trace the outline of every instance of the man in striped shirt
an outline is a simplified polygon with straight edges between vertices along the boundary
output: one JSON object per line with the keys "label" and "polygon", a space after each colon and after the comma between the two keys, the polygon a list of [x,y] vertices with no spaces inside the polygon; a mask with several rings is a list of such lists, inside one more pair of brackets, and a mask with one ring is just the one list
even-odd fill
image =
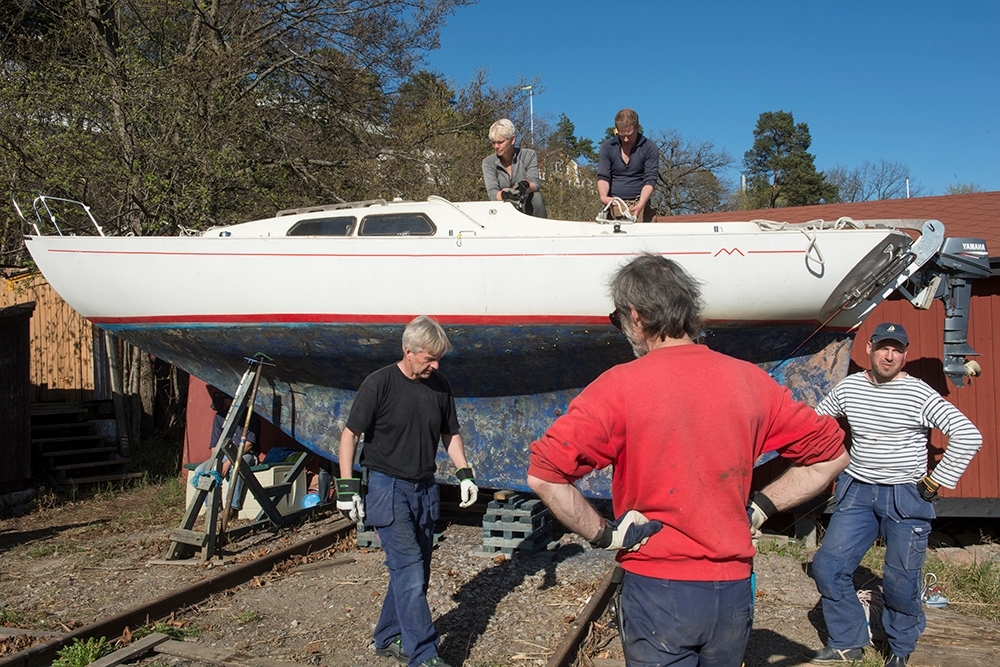
{"label": "man in striped shirt", "polygon": [[[970,420],[926,383],[903,372],[909,340],[900,324],[884,323],[876,327],[867,346],[871,369],[848,376],[816,407],[820,414],[847,418],[851,432],[850,465],[837,479],[835,499],[837,504],[822,544],[813,561],[812,572],[818,588],[829,637],[826,647],[805,654],[809,662],[823,665],[861,661],[864,646],[870,644],[865,615],[853,585],[853,572],[880,533],[887,544],[883,574],[883,624],[891,653],[886,662],[887,667],[903,667],[926,625],[920,597],[922,568],[934,511],[932,502],[940,485],[953,489],[982,443],[982,436]],[[948,437],[948,446],[940,463],[927,474],[928,431],[938,428]]]}

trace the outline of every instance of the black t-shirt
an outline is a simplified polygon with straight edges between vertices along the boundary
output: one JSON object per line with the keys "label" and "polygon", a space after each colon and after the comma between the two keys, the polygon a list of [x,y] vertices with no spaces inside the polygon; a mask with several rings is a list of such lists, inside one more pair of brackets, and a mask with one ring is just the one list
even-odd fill
{"label": "black t-shirt", "polygon": [[460,431],[450,382],[436,370],[426,379],[408,379],[395,363],[373,373],[366,378],[359,389],[351,408],[346,427],[355,433],[364,434],[365,440],[360,462],[364,466],[395,478],[417,482],[432,476],[436,470],[435,457],[442,434],[456,434]]}

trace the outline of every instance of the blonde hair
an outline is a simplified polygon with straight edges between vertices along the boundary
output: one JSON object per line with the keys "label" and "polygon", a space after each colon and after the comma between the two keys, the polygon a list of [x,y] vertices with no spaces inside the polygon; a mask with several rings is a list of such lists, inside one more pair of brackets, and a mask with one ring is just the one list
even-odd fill
{"label": "blonde hair", "polygon": [[491,142],[506,139],[510,139],[514,137],[516,133],[513,123],[508,119],[504,118],[493,123],[489,130],[488,136]]}
{"label": "blonde hair", "polygon": [[425,351],[436,357],[440,357],[453,349],[442,327],[433,319],[424,314],[415,318],[406,326],[402,338],[403,349],[408,348],[416,354]]}

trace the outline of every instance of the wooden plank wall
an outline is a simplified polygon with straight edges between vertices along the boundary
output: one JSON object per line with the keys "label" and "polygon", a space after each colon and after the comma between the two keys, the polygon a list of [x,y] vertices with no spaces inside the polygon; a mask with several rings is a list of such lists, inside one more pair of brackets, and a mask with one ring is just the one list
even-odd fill
{"label": "wooden plank wall", "polygon": [[[997,435],[998,403],[1000,395],[1000,364],[993,332],[1000,327],[1000,278],[975,281],[970,312],[969,343],[981,356],[976,358],[982,367],[982,374],[960,389],[944,376],[942,364],[944,309],[940,301],[935,301],[931,309],[919,312],[906,300],[897,298],[884,302],[872,314],[859,331],[852,349],[851,373],[870,366],[866,345],[874,327],[885,320],[902,324],[907,331],[910,342],[905,371],[927,382],[972,420],[983,434],[984,442],[955,490],[942,489],[941,496],[947,498],[1000,499],[1000,440]],[[939,460],[947,441],[936,429],[931,436],[932,459]]]}
{"label": "wooden plank wall", "polygon": [[77,402],[94,399],[93,346],[94,326],[66,304],[39,274],[29,276],[3,280],[0,284],[0,308],[33,301],[36,305],[30,328],[31,344],[31,366],[32,402],[58,401]]}

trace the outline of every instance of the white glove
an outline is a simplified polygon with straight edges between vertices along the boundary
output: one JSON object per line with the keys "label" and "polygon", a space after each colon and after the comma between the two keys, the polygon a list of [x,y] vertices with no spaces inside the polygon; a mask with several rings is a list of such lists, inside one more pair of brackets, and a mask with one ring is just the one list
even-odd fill
{"label": "white glove", "polygon": [[462,502],[460,503],[460,507],[465,508],[474,504],[478,498],[478,488],[472,479],[465,479],[460,482]]}
{"label": "white glove", "polygon": [[365,517],[363,502],[361,495],[361,480],[354,478],[338,478],[336,481],[337,495],[337,509],[341,511],[345,516],[355,523],[362,523]]}
{"label": "white glove", "polygon": [[456,470],[456,476],[460,481],[460,488],[462,501],[459,506],[462,508],[466,508],[474,504],[478,498],[478,488],[474,481],[473,474],[471,467],[466,467]]}
{"label": "white glove", "polygon": [[623,549],[630,551],[638,551],[640,547],[646,543],[650,537],[661,530],[663,526],[662,522],[655,520],[650,521],[647,517],[637,510],[630,510],[614,521],[602,520],[602,527],[590,544],[595,547],[611,551],[617,551]]}

